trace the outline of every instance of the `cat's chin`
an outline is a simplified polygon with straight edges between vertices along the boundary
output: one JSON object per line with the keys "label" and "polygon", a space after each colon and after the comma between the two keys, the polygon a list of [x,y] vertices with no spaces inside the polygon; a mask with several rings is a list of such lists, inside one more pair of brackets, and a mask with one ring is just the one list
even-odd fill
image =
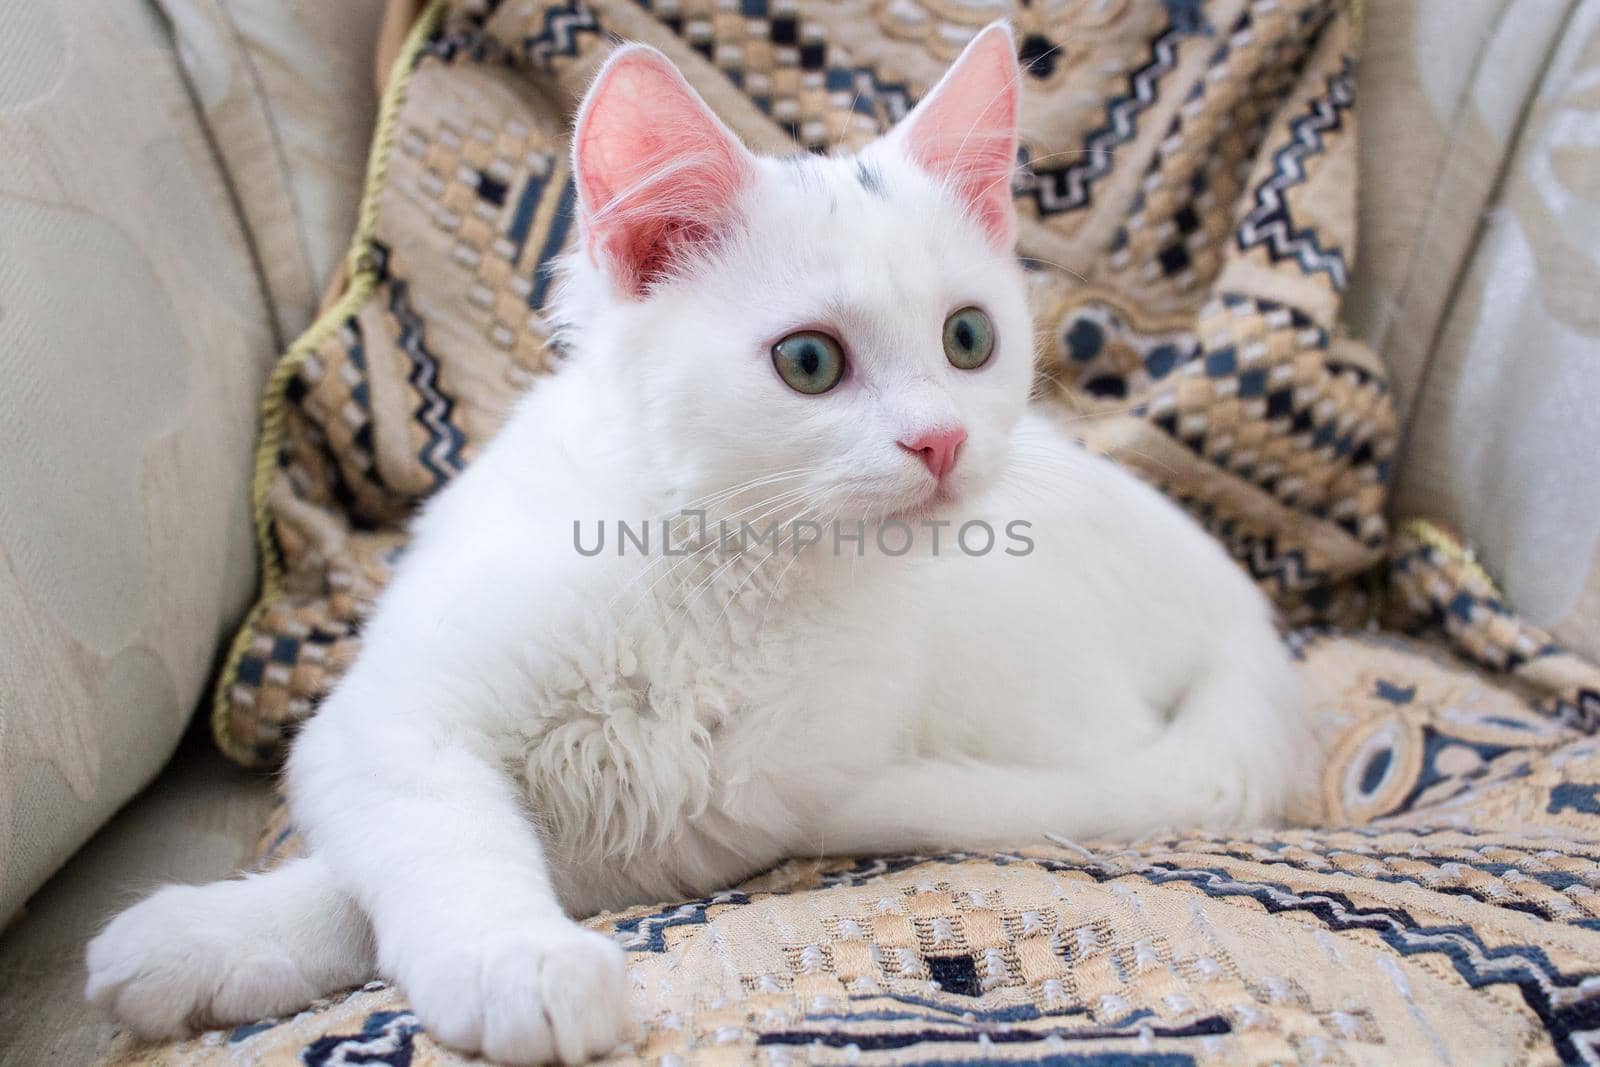
{"label": "cat's chin", "polygon": [[940,484],[921,498],[908,505],[897,508],[886,513],[883,518],[883,522],[895,521],[913,523],[938,519],[946,516],[959,501],[961,494],[947,484]]}

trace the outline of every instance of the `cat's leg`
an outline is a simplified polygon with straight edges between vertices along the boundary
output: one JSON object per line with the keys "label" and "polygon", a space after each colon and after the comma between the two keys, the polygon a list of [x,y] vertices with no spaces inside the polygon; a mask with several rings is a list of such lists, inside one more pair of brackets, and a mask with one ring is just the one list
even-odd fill
{"label": "cat's leg", "polygon": [[242,1023],[297,1010],[321,995],[368,980],[375,973],[370,931],[355,902],[337,888],[325,863],[312,856],[289,861],[272,871],[202,886],[169,885],[120,914],[87,947],[87,999],[108,1009],[144,1037],[179,1037],[194,1029]]}
{"label": "cat's leg", "polygon": [[624,953],[614,941],[580,926],[565,915],[551,884],[542,849],[515,782],[471,730],[449,717],[414,714],[418,693],[389,691],[379,684],[343,688],[303,730],[290,759],[288,779],[294,818],[309,840],[328,860],[373,924],[379,972],[397,982],[425,1027],[442,1042],[507,1063],[580,1062],[615,1047],[627,1030]]}
{"label": "cat's leg", "polygon": [[932,759],[905,761],[876,772],[821,813],[809,846],[821,852],[852,853],[905,849],[980,848],[1027,843],[1049,832],[1074,837],[1126,837],[1165,827],[1223,829],[1281,823],[1299,793],[1315,782],[1316,745],[1308,724],[1304,696],[1287,662],[1274,659],[1241,668],[1219,664],[1189,689],[1166,728],[1148,743],[1126,749],[1076,753],[1072,764],[1056,767]]}

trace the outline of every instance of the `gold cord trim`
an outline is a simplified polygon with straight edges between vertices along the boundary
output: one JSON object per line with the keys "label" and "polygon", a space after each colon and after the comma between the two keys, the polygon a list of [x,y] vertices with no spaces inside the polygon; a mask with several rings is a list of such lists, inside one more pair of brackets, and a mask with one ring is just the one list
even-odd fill
{"label": "gold cord trim", "polygon": [[1477,560],[1474,552],[1442,527],[1428,520],[1415,518],[1402,521],[1398,532],[1403,536],[1409,537],[1438,552],[1450,560],[1459,563],[1471,578],[1480,583],[1497,599],[1504,603],[1505,597],[1497,584]]}
{"label": "gold cord trim", "polygon": [[285,390],[309,354],[361,308],[375,289],[378,279],[373,249],[379,199],[396,135],[399,114],[420,51],[442,19],[445,0],[432,0],[413,26],[390,73],[381,102],[371,146],[356,228],[346,260],[347,285],[343,295],[320,315],[273,366],[261,403],[260,432],[254,459],[251,488],[254,529],[260,556],[261,580],[257,598],[231,642],[213,694],[210,729],[219,748],[233,760],[249,767],[259,763],[255,751],[237,745],[227,729],[228,709],[227,695],[250,639],[268,603],[281,595],[284,564],[273,531],[267,501],[281,449],[286,413]]}

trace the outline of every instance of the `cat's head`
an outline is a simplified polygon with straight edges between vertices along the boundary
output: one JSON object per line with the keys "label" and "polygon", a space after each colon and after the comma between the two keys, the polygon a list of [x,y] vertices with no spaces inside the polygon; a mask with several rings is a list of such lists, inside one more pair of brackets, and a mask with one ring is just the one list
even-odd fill
{"label": "cat's head", "polygon": [[1009,182],[1015,158],[1019,81],[1012,36],[997,23],[979,34],[933,90],[892,131],[853,156],[758,158],[719,121],[662,53],[636,44],[613,53],[584,100],[574,132],[574,165],[582,243],[568,267],[559,313],[584,357],[604,360],[638,432],[684,504],[749,482],[741,502],[771,498],[785,518],[806,509],[819,519],[925,515],[955,505],[995,474],[1030,387],[1034,346],[1022,275],[1012,253],[1016,227]]}

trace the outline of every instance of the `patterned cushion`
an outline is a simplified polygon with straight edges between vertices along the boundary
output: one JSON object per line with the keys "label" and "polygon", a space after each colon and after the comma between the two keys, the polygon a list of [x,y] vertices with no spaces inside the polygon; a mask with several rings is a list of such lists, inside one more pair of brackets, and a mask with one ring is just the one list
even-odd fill
{"label": "patterned cushion", "polygon": [[1065,406],[1088,445],[1112,454],[1183,501],[1259,580],[1295,624],[1364,622],[1373,609],[1362,574],[1383,560],[1388,531],[1382,514],[1397,429],[1383,366],[1369,350],[1339,334],[1335,316],[1350,275],[1354,210],[1354,89],[1349,20],[1339,0],[1137,0],[1064,6],[887,4],[876,8],[785,0],[613,0],[603,3],[462,1],[431,6],[389,89],[346,296],[289,351],[270,385],[255,487],[264,561],[263,596],[228,657],[215,708],[214,729],[224,750],[250,766],[276,762],[288,729],[309,713],[356,651],[358,623],[385,581],[408,514],[463,467],[497,427],[514,393],[536,380],[552,359],[543,317],[551,261],[571,240],[572,188],[563,139],[571,107],[615,36],[651,41],[674,57],[716,110],[755,148],[777,153],[863,143],[900,117],[935,80],[978,25],[1009,9],[1028,65],[1023,105],[1024,163],[1015,188],[1040,340],[1039,379],[1044,402]]}

